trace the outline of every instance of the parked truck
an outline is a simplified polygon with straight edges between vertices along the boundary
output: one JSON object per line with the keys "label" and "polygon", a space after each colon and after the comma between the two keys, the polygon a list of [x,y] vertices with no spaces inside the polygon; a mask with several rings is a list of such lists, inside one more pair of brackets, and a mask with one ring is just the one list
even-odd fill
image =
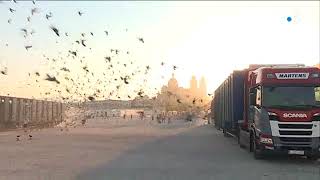
{"label": "parked truck", "polygon": [[237,138],[240,147],[246,148],[253,153],[256,159],[260,159],[267,155],[278,154],[293,154],[306,156],[311,159],[317,159],[320,155],[320,69],[313,67],[307,67],[301,64],[287,64],[285,65],[249,65],[249,68],[239,71],[235,71],[216,89],[211,107],[214,121],[216,128],[221,129],[225,135],[231,135]]}

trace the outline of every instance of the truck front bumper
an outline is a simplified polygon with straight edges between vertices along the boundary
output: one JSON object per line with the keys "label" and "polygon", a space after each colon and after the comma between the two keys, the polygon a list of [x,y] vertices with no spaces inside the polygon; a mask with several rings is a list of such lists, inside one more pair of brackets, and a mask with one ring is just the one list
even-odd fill
{"label": "truck front bumper", "polygon": [[286,142],[282,141],[279,137],[273,137],[273,145],[259,144],[260,151],[261,149],[264,154],[278,154],[297,155],[316,156],[320,157],[320,139],[319,137],[315,138],[310,138],[312,139],[307,142],[297,142],[299,141],[291,142]]}

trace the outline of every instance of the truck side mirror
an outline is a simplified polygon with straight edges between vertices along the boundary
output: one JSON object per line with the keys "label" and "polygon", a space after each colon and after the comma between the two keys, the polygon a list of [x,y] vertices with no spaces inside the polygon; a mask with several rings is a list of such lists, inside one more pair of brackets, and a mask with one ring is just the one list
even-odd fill
{"label": "truck side mirror", "polygon": [[255,106],[256,104],[256,100],[255,93],[250,93],[249,97],[250,103],[250,105]]}

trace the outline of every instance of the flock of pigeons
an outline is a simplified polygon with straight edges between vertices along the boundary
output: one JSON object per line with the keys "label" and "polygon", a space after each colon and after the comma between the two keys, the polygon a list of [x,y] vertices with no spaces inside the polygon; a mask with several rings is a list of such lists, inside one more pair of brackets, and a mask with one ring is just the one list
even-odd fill
{"label": "flock of pigeons", "polygon": [[[93,69],[90,69],[87,64],[89,63],[81,52],[84,48],[92,50],[88,43],[95,34],[103,33],[107,37],[111,35],[107,29],[100,32],[83,32],[77,36],[81,38],[72,39],[72,32],[66,32],[50,24],[50,20],[54,17],[54,13],[48,12],[43,15],[44,20],[49,23],[48,25],[52,33],[48,35],[57,37],[56,44],[60,43],[64,40],[73,40],[69,50],[65,49],[65,52],[58,52],[59,56],[53,57],[45,54],[41,54],[52,70],[50,73],[40,73],[40,71],[33,72],[29,72],[28,75],[33,82],[26,85],[32,86],[37,85],[40,89],[44,81],[51,82],[51,88],[39,94],[46,99],[54,97],[55,100],[66,102],[74,102],[93,101],[97,99],[107,99],[111,97],[116,97],[122,99],[119,93],[120,89],[127,91],[126,98],[144,97],[146,92],[151,89],[146,85],[147,77],[152,69],[150,65],[138,65],[133,61],[129,62],[120,61],[118,57],[121,55],[131,56],[129,50],[111,49],[105,57],[101,57],[101,61],[105,62],[105,72],[99,73]],[[30,15],[26,18],[27,22],[32,21],[32,17],[37,14],[42,14],[35,0],[32,0],[33,6],[30,10]],[[20,28],[24,38],[29,38],[36,35],[35,29]],[[132,83],[141,83],[136,90],[130,92],[128,85]],[[66,66],[71,62],[72,65],[79,64],[78,69],[81,73],[78,71],[72,72],[72,68]],[[8,75],[8,67],[2,67],[0,73],[4,76]],[[33,45],[29,44],[24,47],[27,52],[32,51]],[[13,14],[20,13],[11,6],[8,10]],[[85,12],[80,11],[73,13],[77,16],[85,16]],[[137,42],[143,45],[145,41],[143,37],[138,37]],[[162,68],[168,67],[164,61],[158,65]],[[10,17],[6,23],[13,24],[13,20]],[[171,67],[174,72],[178,67],[174,65]],[[191,101],[194,105],[197,100],[195,98]],[[182,103],[180,99],[176,98],[178,103]],[[169,92],[169,95],[176,96],[175,94]],[[13,0],[12,4],[18,2]],[[134,81],[135,78],[139,80]],[[155,87],[153,90],[157,90]]]}

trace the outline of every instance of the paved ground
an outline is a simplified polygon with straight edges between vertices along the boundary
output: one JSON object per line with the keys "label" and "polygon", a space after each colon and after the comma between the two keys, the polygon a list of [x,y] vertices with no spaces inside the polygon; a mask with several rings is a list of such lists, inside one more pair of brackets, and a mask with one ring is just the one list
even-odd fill
{"label": "paved ground", "polygon": [[173,121],[170,125],[158,124],[154,122],[137,120],[101,120],[90,121],[87,127],[72,128],[67,132],[56,129],[50,129],[34,132],[34,139],[30,141],[24,139],[19,142],[15,141],[15,132],[0,133],[0,180],[23,179],[33,180],[42,179],[76,179],[127,180],[177,180],[240,179],[269,179],[293,180],[298,179],[320,180],[320,161],[313,162],[302,158],[273,158],[265,160],[254,160],[253,156],[245,150],[239,148],[236,141],[231,138],[226,138],[214,128],[199,121],[191,124],[180,121]]}

